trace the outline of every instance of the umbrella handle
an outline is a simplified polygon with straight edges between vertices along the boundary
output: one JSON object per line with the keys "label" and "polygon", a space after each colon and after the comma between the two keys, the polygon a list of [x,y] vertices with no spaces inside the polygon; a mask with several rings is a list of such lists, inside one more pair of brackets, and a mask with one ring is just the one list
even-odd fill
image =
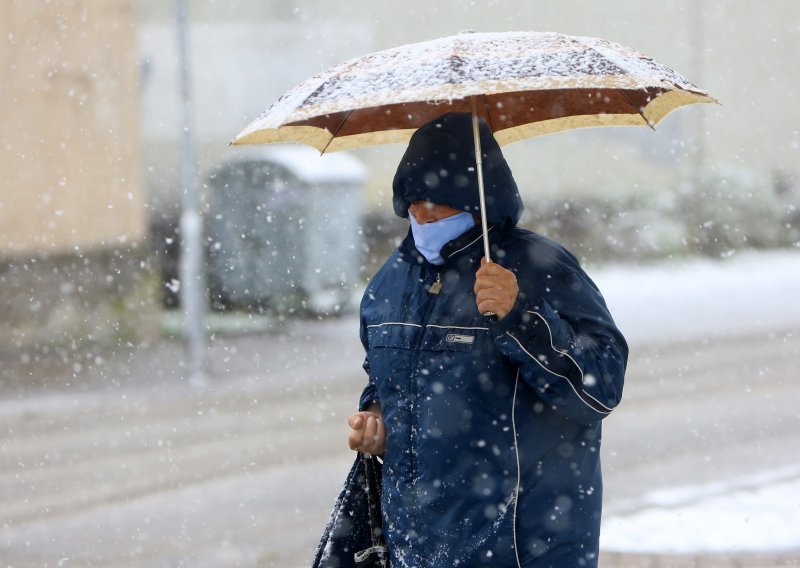
{"label": "umbrella handle", "polygon": [[[476,97],[471,95],[472,115],[473,137],[474,142],[479,195],[480,212],[484,250],[484,255],[488,262],[491,262],[488,234],[485,197],[484,184],[482,165],[482,155],[479,134],[479,119],[476,106]],[[493,322],[497,321],[497,315],[493,312],[485,312],[483,315],[488,321]]]}

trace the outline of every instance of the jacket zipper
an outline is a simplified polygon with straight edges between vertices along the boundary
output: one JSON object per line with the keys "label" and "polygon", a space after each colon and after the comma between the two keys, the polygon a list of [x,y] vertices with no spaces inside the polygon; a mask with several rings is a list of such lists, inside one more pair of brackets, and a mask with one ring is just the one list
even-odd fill
{"label": "jacket zipper", "polygon": [[[435,306],[438,295],[441,290],[441,272],[436,272],[436,280],[428,290],[432,293],[428,296],[429,301],[421,326],[420,332],[412,352],[410,381],[410,385],[412,392],[412,399],[414,406],[411,413],[411,423],[412,450],[410,455],[411,467],[411,480],[417,479],[417,465],[416,448],[418,441],[418,422],[417,418],[418,406],[418,392],[417,381],[420,374],[418,367],[420,357],[419,351],[422,344],[431,314]],[[413,510],[414,526],[418,527],[417,516],[416,484],[414,490],[414,505]],[[430,291],[437,282],[439,285],[435,292]]]}
{"label": "jacket zipper", "polygon": [[435,282],[432,283],[428,290],[429,294],[437,295],[441,292],[443,285],[441,281],[441,272],[437,272]]}

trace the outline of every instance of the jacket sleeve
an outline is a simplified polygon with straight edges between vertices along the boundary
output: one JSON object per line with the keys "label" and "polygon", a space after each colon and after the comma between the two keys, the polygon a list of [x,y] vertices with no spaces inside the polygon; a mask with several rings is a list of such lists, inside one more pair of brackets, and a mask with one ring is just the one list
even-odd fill
{"label": "jacket sleeve", "polygon": [[567,418],[582,423],[594,422],[602,419],[612,411],[621,399],[628,348],[624,338],[615,325],[598,289],[582,270],[562,267],[558,275],[550,274],[547,287],[520,280],[520,294],[512,311],[499,322],[491,325],[497,348],[517,365],[525,382],[535,389],[542,401]]}
{"label": "jacket sleeve", "polygon": [[[362,411],[374,403],[379,404],[378,392],[371,375],[368,354],[367,353],[362,366],[366,372],[368,377],[368,382],[363,390],[359,401],[358,410]],[[368,352],[367,328],[362,318],[360,326],[360,337],[366,353]]]}

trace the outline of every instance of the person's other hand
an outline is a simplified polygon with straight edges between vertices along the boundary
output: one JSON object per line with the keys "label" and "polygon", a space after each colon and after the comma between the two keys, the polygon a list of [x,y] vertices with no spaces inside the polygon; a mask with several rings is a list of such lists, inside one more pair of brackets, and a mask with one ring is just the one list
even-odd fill
{"label": "person's other hand", "polygon": [[348,444],[350,449],[379,456],[383,455],[386,441],[386,430],[380,412],[372,411],[363,411],[351,415],[348,419],[348,424],[351,429],[348,438]]}
{"label": "person's other hand", "polygon": [[519,288],[514,273],[493,262],[488,262],[484,256],[481,261],[481,266],[477,272],[474,288],[478,310],[483,314],[490,312],[495,313],[498,320],[503,319],[512,309],[519,293]]}

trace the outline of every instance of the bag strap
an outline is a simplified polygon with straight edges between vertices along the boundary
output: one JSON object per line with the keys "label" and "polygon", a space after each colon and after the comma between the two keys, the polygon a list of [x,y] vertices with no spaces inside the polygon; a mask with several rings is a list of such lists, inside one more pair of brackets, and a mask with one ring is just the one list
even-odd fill
{"label": "bag strap", "polygon": [[382,486],[381,480],[382,476],[382,466],[376,457],[369,454],[362,454],[364,461],[369,515],[370,531],[373,546],[380,546],[385,545],[382,527],[381,502]]}

